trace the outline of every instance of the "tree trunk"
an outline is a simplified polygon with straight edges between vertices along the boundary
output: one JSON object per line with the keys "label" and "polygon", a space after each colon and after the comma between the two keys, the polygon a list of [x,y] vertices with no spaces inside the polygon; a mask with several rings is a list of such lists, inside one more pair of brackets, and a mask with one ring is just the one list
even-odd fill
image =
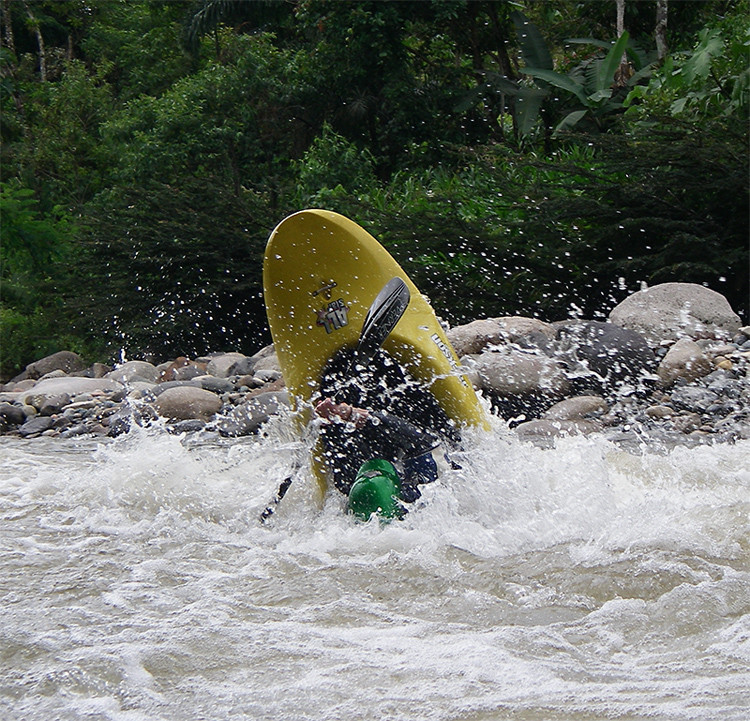
{"label": "tree trunk", "polygon": [[656,43],[658,60],[661,61],[666,57],[668,50],[666,37],[668,10],[668,0],[657,0],[656,5],[656,21],[654,33]]}
{"label": "tree trunk", "polygon": [[[629,79],[633,75],[634,71],[627,58],[627,54],[623,53],[619,67],[615,74],[614,83],[616,87],[624,87]],[[625,31],[625,0],[616,0],[616,5],[617,13],[616,22],[617,26],[616,30],[618,39]]]}
{"label": "tree trunk", "polygon": [[42,35],[39,22],[31,11],[26,1],[27,0],[22,0],[27,15],[29,19],[30,28],[33,28],[37,41],[38,47],[39,67],[40,77],[43,82],[45,82],[47,78],[46,59],[46,54],[43,36]]}
{"label": "tree trunk", "polygon": [[617,26],[616,30],[617,34],[617,37],[620,37],[625,30],[624,16],[625,10],[625,0],[616,0],[617,15],[616,22]]}

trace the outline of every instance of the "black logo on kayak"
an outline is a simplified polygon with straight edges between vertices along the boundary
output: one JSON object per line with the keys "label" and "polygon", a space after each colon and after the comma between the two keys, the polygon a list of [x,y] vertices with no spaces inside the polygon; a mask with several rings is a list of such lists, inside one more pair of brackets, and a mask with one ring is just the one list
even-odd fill
{"label": "black logo on kayak", "polygon": [[331,302],[323,309],[316,311],[317,317],[317,325],[323,326],[328,334],[345,326],[348,324],[348,312],[349,308],[344,302],[343,298]]}

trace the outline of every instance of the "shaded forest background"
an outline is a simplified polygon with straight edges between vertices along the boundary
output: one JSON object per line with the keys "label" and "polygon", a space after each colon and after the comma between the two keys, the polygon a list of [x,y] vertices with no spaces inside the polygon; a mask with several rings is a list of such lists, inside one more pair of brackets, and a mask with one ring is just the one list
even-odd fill
{"label": "shaded forest background", "polygon": [[218,350],[253,352],[269,340],[262,298],[262,254],[270,231],[285,215],[305,207],[326,207],[351,217],[383,242],[447,321],[457,323],[484,316],[522,314],[553,320],[576,315],[600,319],[643,283],[698,282],[723,293],[748,322],[748,180],[749,10],[747,1],[612,0],[538,2],[255,0],[0,0],[1,217],[0,373],[7,378],[35,359],[60,349],[72,349],[92,360],[187,356]]}

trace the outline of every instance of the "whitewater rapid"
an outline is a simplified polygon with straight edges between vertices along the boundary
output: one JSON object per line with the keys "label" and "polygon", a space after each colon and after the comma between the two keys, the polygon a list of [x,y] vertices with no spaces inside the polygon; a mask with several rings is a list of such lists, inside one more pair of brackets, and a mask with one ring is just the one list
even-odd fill
{"label": "whitewater rapid", "polygon": [[257,519],[302,451],[287,417],[269,423],[265,436],[228,440],[209,435],[175,436],[156,426],[113,439],[80,440],[0,438],[0,717],[9,721],[259,719],[450,720],[527,719],[747,719],[750,697],[750,442],[655,451],[626,450],[597,437],[560,439],[548,450],[520,441],[497,420],[492,433],[476,435],[456,458],[462,468],[445,471],[402,522],[363,524],[344,514],[342,499],[331,493],[320,508],[309,475],[302,469],[269,525]]}

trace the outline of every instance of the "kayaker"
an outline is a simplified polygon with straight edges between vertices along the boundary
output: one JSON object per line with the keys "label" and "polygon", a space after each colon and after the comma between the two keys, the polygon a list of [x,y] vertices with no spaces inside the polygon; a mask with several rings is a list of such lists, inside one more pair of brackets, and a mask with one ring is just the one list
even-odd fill
{"label": "kayaker", "polygon": [[332,463],[334,484],[339,491],[348,495],[362,465],[370,459],[383,459],[396,466],[401,466],[400,481],[401,500],[410,503],[420,497],[419,485],[436,481],[438,474],[437,465],[432,453],[441,443],[438,437],[397,416],[380,411],[370,411],[344,403],[336,403],[332,398],[326,398],[315,406],[316,414],[330,423],[322,430],[324,444],[334,457]]}
{"label": "kayaker", "polygon": [[332,469],[334,486],[348,496],[355,481],[361,476],[363,464],[375,458],[398,468],[399,499],[409,504],[421,496],[419,485],[435,481],[439,472],[432,453],[443,441],[452,446],[461,439],[458,431],[431,393],[405,371],[394,359],[381,349],[364,366],[358,365],[356,355],[350,350],[345,350],[336,355],[323,374],[320,392],[315,408],[317,415],[325,420],[320,429],[323,452],[327,466]]}

